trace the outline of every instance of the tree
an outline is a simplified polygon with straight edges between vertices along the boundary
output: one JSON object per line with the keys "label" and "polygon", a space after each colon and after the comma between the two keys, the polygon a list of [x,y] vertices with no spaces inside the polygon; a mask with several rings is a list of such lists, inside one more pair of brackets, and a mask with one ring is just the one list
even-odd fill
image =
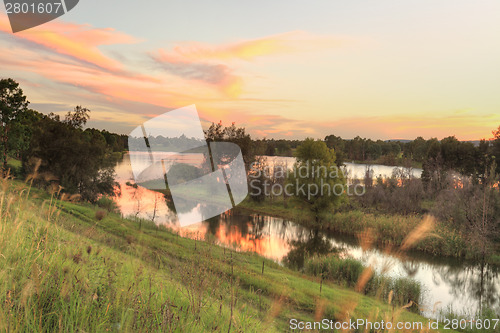
{"label": "tree", "polygon": [[329,148],[334,149],[334,150],[336,157],[336,164],[339,166],[343,165],[345,159],[345,155],[344,151],[345,147],[345,143],[343,139],[339,136],[336,136],[332,134],[325,137],[325,142],[328,147]]}
{"label": "tree", "polygon": [[496,173],[500,175],[500,125],[497,129],[492,132],[494,136],[494,139],[492,143],[492,154],[495,158],[497,165]]}
{"label": "tree", "polygon": [[382,153],[382,149],[380,145],[380,144],[374,142],[370,140],[369,140],[367,149],[368,155],[369,155],[371,160],[376,160],[380,157]]}
{"label": "tree", "polygon": [[253,148],[253,143],[250,135],[246,133],[245,128],[241,127],[237,128],[234,122],[229,127],[224,127],[220,121],[218,124],[212,123],[208,130],[205,131],[205,136],[208,142],[230,142],[234,143],[240,147],[245,164],[248,171],[251,163],[255,161],[255,152]]}
{"label": "tree", "polygon": [[328,148],[324,141],[316,141],[311,138],[307,138],[297,149],[297,161],[294,167],[294,171],[291,175],[289,180],[294,196],[307,203],[314,214],[317,221],[319,221],[320,214],[339,203],[344,191],[344,176],[335,163],[336,156],[333,149]]}
{"label": "tree", "polygon": [[275,153],[276,149],[274,144],[274,140],[270,141],[268,141],[268,144],[265,153],[266,156],[275,156]]}
{"label": "tree", "polygon": [[96,201],[100,194],[113,195],[116,183],[114,179],[114,167],[116,160],[112,153],[112,149],[108,146],[104,137],[99,130],[91,129],[82,130],[89,116],[89,110],[82,107],[76,107],[74,112],[69,112],[63,121],[56,115],[43,116],[35,124],[29,147],[23,154],[23,167],[26,173],[33,172],[33,160],[38,159],[42,161],[38,173],[52,174],[67,193],[79,193],[82,199],[92,202]]}
{"label": "tree", "polygon": [[208,142],[215,141],[223,141],[225,138],[224,128],[221,120],[218,124],[212,123],[208,130],[205,131],[205,136]]}
{"label": "tree", "polygon": [[443,158],[445,168],[452,169],[456,168],[459,164],[459,149],[460,143],[455,136],[451,136],[441,140],[441,154]]}
{"label": "tree", "polygon": [[0,142],[2,150],[2,170],[4,174],[7,169],[7,158],[10,146],[9,143],[16,142],[12,139],[12,135],[22,137],[23,132],[18,126],[26,112],[29,102],[23,92],[18,83],[12,79],[10,78],[0,80]]}
{"label": "tree", "polygon": [[292,150],[288,141],[283,140],[279,140],[276,147],[280,156],[292,156]]}
{"label": "tree", "polygon": [[468,177],[461,179],[459,187],[451,182],[446,189],[442,191],[437,198],[435,206],[432,213],[445,222],[451,223],[453,227],[461,231],[467,238],[472,250],[477,250],[476,254],[484,260],[485,257],[495,251],[495,242],[500,226],[500,203],[499,180],[498,176],[495,172],[496,165],[493,161],[484,172],[484,176],[480,182],[473,181],[472,177]]}
{"label": "tree", "polygon": [[418,162],[423,162],[426,156],[427,150],[427,142],[423,137],[419,136],[414,140],[408,143],[404,146],[404,156]]}
{"label": "tree", "polygon": [[250,199],[258,203],[262,203],[265,199],[267,194],[267,190],[270,184],[269,176],[267,173],[268,168],[267,165],[267,158],[263,156],[258,156],[256,160],[248,171],[249,181],[249,189]]}
{"label": "tree", "polygon": [[490,170],[486,170],[484,174],[485,175],[482,184],[471,184],[471,188],[469,194],[464,201],[464,210],[470,232],[469,232],[471,243],[476,244],[481,250],[482,261],[484,261],[487,253],[488,254],[495,249],[493,241],[498,233],[498,227],[500,223],[500,198],[498,189],[499,181],[498,176],[495,171],[497,166],[494,161],[490,166]]}
{"label": "tree", "polygon": [[75,107],[73,112],[70,112],[70,111],[66,114],[64,122],[72,127],[76,129],[82,129],[85,125],[90,117],[90,113],[91,111],[89,109],[85,108],[80,105]]}

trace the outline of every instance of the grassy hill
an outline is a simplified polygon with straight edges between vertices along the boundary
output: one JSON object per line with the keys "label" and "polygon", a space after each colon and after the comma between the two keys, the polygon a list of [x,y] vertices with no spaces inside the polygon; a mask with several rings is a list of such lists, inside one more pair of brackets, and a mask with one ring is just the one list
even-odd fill
{"label": "grassy hill", "polygon": [[45,332],[105,332],[109,331],[176,332],[214,331],[219,332],[278,332],[289,331],[289,320],[293,318],[304,321],[326,318],[340,321],[359,318],[375,320],[411,322],[420,321],[427,327],[427,319],[376,299],[355,292],[288,269],[252,253],[237,252],[217,246],[210,240],[184,239],[169,231],[146,222],[139,224],[113,213],[102,214],[92,205],[59,200],[56,192],[52,195],[21,182],[12,180],[2,180],[0,190],[0,331]]}

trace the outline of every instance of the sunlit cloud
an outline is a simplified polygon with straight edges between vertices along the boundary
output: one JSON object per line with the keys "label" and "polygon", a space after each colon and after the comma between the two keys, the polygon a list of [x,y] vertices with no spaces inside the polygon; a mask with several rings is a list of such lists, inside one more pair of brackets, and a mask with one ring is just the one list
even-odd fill
{"label": "sunlit cloud", "polygon": [[229,67],[223,64],[217,64],[198,62],[190,62],[180,59],[171,57],[161,50],[160,50],[158,54],[152,58],[159,64],[162,69],[170,74],[174,75],[183,79],[198,81],[210,85],[216,86],[226,95],[233,98],[239,96],[242,90],[242,81],[241,77],[234,75]]}
{"label": "sunlit cloud", "polygon": [[263,56],[276,55],[300,52],[315,51],[321,48],[326,48],[339,47],[352,42],[350,38],[346,38],[327,36],[317,36],[301,31],[293,31],[285,33],[249,40],[235,41],[237,42],[216,45],[196,42],[185,42],[174,46],[172,50],[168,52],[162,49],[163,58],[171,61],[177,59],[181,59],[193,61],[222,60],[229,60],[238,59],[250,61]]}
{"label": "sunlit cloud", "polygon": [[234,61],[250,61],[260,57],[275,55],[281,55],[343,45],[347,41],[339,38],[315,36],[299,31],[285,33],[251,40],[244,40],[231,43],[213,44],[194,42],[187,42],[179,43],[169,50],[161,49],[152,54],[152,58],[168,73],[187,79],[199,81],[216,86],[229,97],[236,98],[243,92],[244,80],[241,75],[235,74],[241,65]]}
{"label": "sunlit cloud", "polygon": [[[330,111],[340,107],[326,97],[313,93],[314,98],[324,98],[319,107],[311,107],[311,101],[298,90],[285,90],[294,88],[279,86],[280,80],[268,81],[267,66],[259,67],[262,58],[271,65],[296,54],[302,63],[308,59],[304,52],[341,47],[353,42],[348,38],[313,35],[298,31],[264,37],[256,39],[212,44],[193,42],[180,42],[169,48],[140,53],[139,66],[133,66],[125,59],[111,52],[105,53],[100,46],[136,43],[136,38],[111,29],[101,29],[90,26],[63,22],[59,20],[19,33],[11,34],[7,18],[0,14],[0,62],[8,76],[12,72],[26,91],[35,94],[34,107],[39,106],[41,111],[64,113],[77,104],[92,106],[91,124],[103,124],[109,128],[124,133],[146,120],[169,110],[196,104],[204,125],[221,121],[228,126],[234,121],[239,126],[244,126],[253,137],[296,138],[314,137],[318,139],[333,133],[348,139],[358,135],[375,139],[411,139],[419,136],[440,138],[455,134],[459,139],[468,140],[490,137],[492,130],[500,125],[500,115],[476,111],[462,110],[453,112],[438,110],[432,113],[418,112],[395,116],[383,111],[375,112],[376,116],[351,116],[344,112],[340,118]],[[322,82],[323,88],[329,82]]]}
{"label": "sunlit cloud", "polygon": [[[75,24],[56,20],[31,29],[16,33],[15,38],[28,41],[54,51],[59,54],[64,55],[110,70],[118,70],[123,67],[119,62],[105,55],[99,50],[99,46],[117,44],[127,44],[139,42],[134,37],[118,32],[111,28],[95,28],[89,25]],[[10,27],[8,22],[8,18],[4,15],[0,15],[0,31],[10,33]]]}

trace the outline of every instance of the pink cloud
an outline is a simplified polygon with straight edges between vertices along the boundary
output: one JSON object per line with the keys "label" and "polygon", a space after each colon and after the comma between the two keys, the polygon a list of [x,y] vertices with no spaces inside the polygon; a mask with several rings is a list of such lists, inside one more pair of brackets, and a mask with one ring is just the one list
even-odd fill
{"label": "pink cloud", "polygon": [[211,44],[195,42],[185,42],[177,44],[170,50],[161,49],[152,54],[153,59],[160,65],[162,69],[169,73],[186,79],[198,81],[218,87],[227,97],[236,98],[241,94],[244,80],[241,76],[236,74],[238,66],[233,62],[239,60],[250,61],[260,57],[282,54],[287,54],[306,51],[314,49],[343,45],[345,41],[339,38],[315,36],[299,31],[285,33],[256,39],[220,44]]}
{"label": "pink cloud", "polygon": [[216,45],[196,42],[185,42],[174,46],[173,50],[169,52],[162,50],[163,58],[167,61],[173,61],[180,59],[192,61],[223,60],[240,59],[249,61],[259,57],[273,55],[308,51],[313,49],[337,47],[345,45],[349,40],[345,38],[326,36],[317,36],[301,31],[294,31],[250,40],[245,40],[229,43]]}
{"label": "pink cloud", "polygon": [[[69,56],[75,59],[95,65],[108,70],[118,70],[122,68],[120,62],[106,56],[99,50],[99,46],[117,44],[125,44],[136,43],[138,40],[131,36],[118,32],[111,28],[95,28],[88,25],[69,23],[56,20],[31,29],[14,34],[16,39],[25,40],[42,46],[59,54]],[[0,15],[0,31],[10,33],[10,26],[8,22],[8,18],[4,15]]]}

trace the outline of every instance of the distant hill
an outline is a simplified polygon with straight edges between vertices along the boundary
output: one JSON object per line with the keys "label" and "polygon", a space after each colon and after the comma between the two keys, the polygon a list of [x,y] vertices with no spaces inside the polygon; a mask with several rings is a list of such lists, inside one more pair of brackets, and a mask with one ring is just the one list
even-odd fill
{"label": "distant hill", "polygon": [[[388,140],[385,140],[385,142],[395,142],[408,143],[413,141],[414,140],[400,139],[392,139]],[[472,143],[475,147],[479,146],[480,142],[480,140],[469,140],[467,141],[462,141],[464,142],[468,142]]]}
{"label": "distant hill", "polygon": [[408,143],[414,140],[400,139],[391,139],[389,140],[385,140],[385,142],[395,142]]}

